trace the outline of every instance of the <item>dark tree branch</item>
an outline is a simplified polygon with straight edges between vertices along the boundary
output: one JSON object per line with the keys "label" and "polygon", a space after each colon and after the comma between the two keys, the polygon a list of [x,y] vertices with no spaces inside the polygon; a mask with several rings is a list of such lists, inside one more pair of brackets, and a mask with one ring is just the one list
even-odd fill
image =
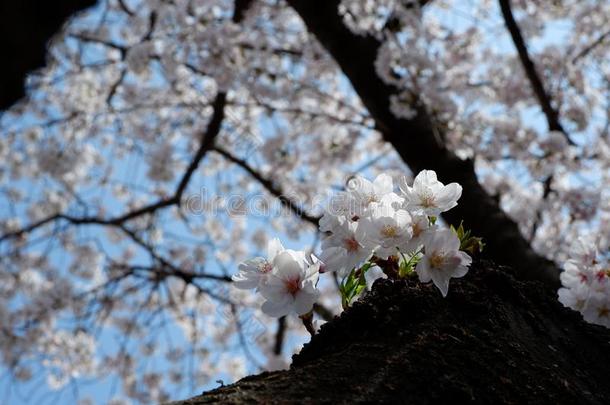
{"label": "dark tree branch", "polygon": [[135,13],[131,10],[129,8],[125,2],[124,0],[118,0],[119,7],[128,15],[131,17],[135,15]]}
{"label": "dark tree branch", "polygon": [[286,317],[285,316],[278,318],[278,325],[276,333],[274,346],[273,351],[275,355],[281,355],[284,340],[286,328]]}
{"label": "dark tree branch", "polygon": [[129,47],[130,46],[120,44],[110,41],[98,38],[93,37],[86,34],[80,33],[69,33],[68,37],[84,42],[102,45],[119,51],[121,55],[121,59],[124,59],[126,53]]}
{"label": "dark tree branch", "polygon": [[520,232],[517,225],[500,208],[497,202],[479,185],[472,160],[461,160],[443,144],[435,133],[440,132],[424,108],[418,108],[416,117],[408,120],[395,117],[389,109],[390,96],[397,93],[398,89],[383,82],[377,75],[374,64],[381,43],[373,37],[355,35],[345,26],[338,12],[339,0],[288,0],[289,4],[298,12],[310,31],[321,43],[335,60],[350,81],[387,141],[392,144],[404,161],[415,172],[425,169],[434,169],[443,182],[457,181],[463,186],[463,194],[459,205],[442,216],[447,222],[458,226],[461,220],[477,235],[483,237],[487,244],[486,254],[498,262],[519,269],[519,275],[523,278],[543,280],[553,287],[557,287],[559,270],[552,262],[536,254]]}
{"label": "dark tree branch", "polygon": [[[545,89],[541,79],[538,74],[535,66],[529,55],[526,44],[519,27],[513,16],[510,0],[499,0],[501,9],[507,28],[510,33],[518,53],[520,60],[537,98],[546,117],[549,131],[559,131],[564,135],[570,145],[575,145],[560,123],[558,111],[552,107],[552,103],[551,98]],[[543,203],[547,200],[551,193],[552,189],[553,175],[551,174],[545,178],[543,182],[544,190],[542,198]],[[534,240],[542,218],[542,213],[539,207],[532,227],[530,237],[530,241]],[[600,40],[603,41],[603,35]]]}
{"label": "dark tree branch", "polygon": [[224,117],[224,108],[226,101],[226,93],[219,93],[212,104],[213,108],[213,113],[206,129],[201,135],[201,141],[198,149],[182,177],[178,185],[174,194],[170,197],[161,199],[151,204],[118,216],[112,218],[106,219],[93,216],[76,217],[60,213],[48,217],[15,231],[9,232],[0,237],[0,243],[6,240],[16,238],[22,236],[50,223],[60,220],[64,220],[76,225],[86,225],[88,224],[121,226],[125,223],[131,220],[148,214],[152,214],[164,208],[172,206],[180,206],[183,195],[194,173],[207,153],[213,146],[216,139],[220,131]]}
{"label": "dark tree branch", "polygon": [[335,315],[326,307],[321,304],[317,303],[315,303],[313,309],[313,311],[325,321],[330,322],[333,318],[334,320]]}
{"label": "dark tree branch", "polygon": [[247,172],[267,190],[271,194],[277,198],[281,203],[283,205],[292,211],[298,217],[316,226],[317,226],[320,218],[312,215],[308,213],[293,199],[285,194],[281,187],[271,180],[265,177],[253,168],[244,160],[235,156],[226,150],[218,146],[216,146],[213,150],[221,155],[228,160],[236,164]]}
{"label": "dark tree branch", "polygon": [[233,22],[238,23],[242,21],[245,16],[245,14],[250,6],[251,6],[254,0],[235,0],[234,12],[232,18]]}
{"label": "dark tree branch", "polygon": [[541,79],[538,74],[534,63],[529,55],[526,44],[519,27],[514,18],[509,0],[499,0],[501,11],[504,18],[505,24],[512,38],[514,44],[518,52],[519,58],[531,85],[534,93],[547,119],[548,127],[550,131],[558,131],[564,134],[569,144],[574,145],[574,143],[564,129],[559,120],[559,116],[557,111],[552,105],[551,99],[545,89]]}
{"label": "dark tree branch", "polygon": [[597,47],[603,43],[606,39],[610,38],[610,29],[602,34],[595,40],[576,55],[572,60],[572,64],[576,63],[579,60],[587,55]]}
{"label": "dark tree branch", "polygon": [[[538,207],[533,225],[531,231],[529,241],[533,242],[536,236],[539,226],[542,221],[542,207]],[[543,191],[542,202],[546,202],[551,193],[552,189],[553,175],[549,175],[543,182]]]}

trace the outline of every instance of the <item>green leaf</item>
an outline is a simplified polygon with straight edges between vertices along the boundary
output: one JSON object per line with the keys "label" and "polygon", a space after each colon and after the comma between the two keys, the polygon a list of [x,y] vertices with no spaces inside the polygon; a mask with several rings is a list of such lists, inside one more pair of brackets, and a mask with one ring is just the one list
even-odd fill
{"label": "green leaf", "polygon": [[342,299],[342,304],[343,308],[349,307],[354,299],[363,291],[366,286],[365,272],[373,266],[373,263],[367,262],[361,268],[352,270],[349,275],[345,277],[339,287]]}
{"label": "green leaf", "polygon": [[459,227],[456,229],[452,224],[450,227],[451,230],[456,233],[460,241],[460,250],[464,251],[472,255],[479,253],[483,251],[485,245],[480,237],[476,237],[471,235],[471,230],[465,230],[463,226],[463,221],[461,221]]}

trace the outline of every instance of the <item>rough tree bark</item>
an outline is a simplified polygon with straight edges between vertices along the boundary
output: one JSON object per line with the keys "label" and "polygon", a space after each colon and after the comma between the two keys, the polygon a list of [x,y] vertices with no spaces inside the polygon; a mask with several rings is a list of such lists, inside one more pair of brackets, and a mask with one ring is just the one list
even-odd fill
{"label": "rough tree bark", "polygon": [[517,281],[512,270],[483,261],[475,261],[470,272],[462,279],[452,280],[449,295],[444,300],[434,286],[411,281],[378,281],[369,295],[323,327],[294,359],[288,371],[268,372],[244,378],[238,382],[172,405],[190,405],[210,403],[348,403],[373,402],[422,404],[443,403],[491,403],[496,404],[537,403],[574,404],[578,403],[607,404],[610,400],[610,385],[606,383],[610,360],[610,330],[583,322],[578,313],[563,308],[553,292],[539,282]]}
{"label": "rough tree bark", "polygon": [[499,206],[497,200],[488,194],[479,183],[471,160],[462,160],[444,145],[443,128],[437,125],[423,108],[419,108],[415,117],[409,120],[396,118],[390,110],[390,97],[399,90],[384,83],[376,73],[374,63],[381,44],[376,38],[353,34],[344,24],[338,12],[339,0],[287,0],[302,18],[308,29],[321,43],[335,60],[348,78],[386,140],[392,144],[405,163],[415,172],[425,169],[434,169],[443,182],[459,182],[463,187],[463,194],[459,205],[442,216],[455,227],[463,220],[466,227],[473,230],[474,234],[483,237],[487,244],[486,255],[496,262],[518,269],[520,278],[541,280],[553,287],[557,287],[559,270],[552,262],[535,253],[528,242],[521,234],[515,222],[510,219]]}
{"label": "rough tree bark", "polygon": [[0,0],[0,51],[3,57],[2,63],[0,63],[0,111],[7,109],[25,95],[24,82],[26,75],[34,69],[44,66],[48,41],[60,28],[68,17],[77,12],[95,4],[97,0],[56,0],[52,1],[40,0]]}

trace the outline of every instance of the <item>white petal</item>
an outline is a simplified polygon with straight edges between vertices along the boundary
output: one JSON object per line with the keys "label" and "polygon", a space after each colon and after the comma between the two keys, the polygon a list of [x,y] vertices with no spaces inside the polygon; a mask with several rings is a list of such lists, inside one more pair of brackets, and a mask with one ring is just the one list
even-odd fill
{"label": "white petal", "polygon": [[233,286],[239,289],[253,289],[258,287],[260,281],[260,277],[245,276],[244,274],[239,273],[232,276]]}
{"label": "white petal", "polygon": [[302,315],[308,313],[313,307],[313,305],[316,301],[318,297],[317,290],[313,290],[313,292],[309,292],[304,290],[301,290],[296,294],[294,302],[294,310],[298,315]]}
{"label": "white petal", "polygon": [[458,265],[451,273],[451,277],[454,278],[458,278],[462,277],[467,274],[467,273],[469,269],[468,267],[462,265]]}
{"label": "white petal", "polygon": [[325,263],[326,267],[326,271],[331,271],[342,272],[344,265],[344,261],[346,254],[346,250],[342,248],[336,247],[324,249],[321,254],[321,260]]}
{"label": "white petal", "polygon": [[405,210],[400,209],[402,210],[397,210],[394,215],[395,221],[399,228],[404,228],[408,227],[409,231],[409,233],[412,233],[411,225],[412,219],[410,214]]}
{"label": "white petal", "polygon": [[407,181],[407,176],[403,176],[398,179],[398,185],[400,190],[407,199],[410,200],[413,192],[412,188],[409,185]]}
{"label": "white petal", "polygon": [[281,242],[278,238],[273,238],[275,239],[270,240],[267,247],[267,257],[269,261],[270,262],[274,262],[273,261],[277,254],[278,254],[285,249],[284,248]]}
{"label": "white petal", "polygon": [[427,254],[434,252],[444,251],[445,252],[458,251],[460,244],[459,239],[455,233],[449,229],[439,229],[429,234],[427,242],[425,243],[426,253]]}
{"label": "white petal", "polygon": [[448,292],[449,281],[450,277],[449,277],[441,271],[435,270],[434,270],[430,272],[430,274],[433,282],[436,286],[441,292],[444,298],[446,296]]}
{"label": "white petal", "polygon": [[267,300],[269,301],[264,302],[261,308],[264,313],[270,316],[275,317],[280,317],[289,314],[292,308],[291,303],[289,298],[279,301],[273,301]]}
{"label": "white petal", "polygon": [[267,261],[264,258],[260,257],[254,257],[256,258],[249,259],[243,262],[238,265],[238,269],[242,272],[258,272]]}
{"label": "white petal", "polygon": [[373,183],[375,189],[375,193],[381,196],[385,195],[385,194],[393,192],[393,182],[392,177],[384,173],[377,175]]}
{"label": "white petal", "polygon": [[259,291],[263,297],[269,300],[274,301],[280,301],[286,297],[290,293],[286,290],[286,286],[284,280],[279,277],[275,275],[269,275],[266,283],[260,286],[260,290]]}
{"label": "white petal", "polygon": [[436,172],[432,170],[423,170],[414,178],[414,188],[418,189],[423,186],[427,186],[429,187],[434,185],[438,182]]}
{"label": "white petal", "polygon": [[466,253],[462,251],[458,251],[457,254],[460,258],[460,264],[463,266],[470,266],[472,262],[472,258]]}
{"label": "white petal", "polygon": [[427,258],[423,257],[418,263],[415,270],[418,275],[420,281],[423,283],[429,282],[431,280],[429,264]]}
{"label": "white petal", "polygon": [[386,279],[387,279],[388,276],[383,272],[381,268],[377,266],[373,266],[366,271],[364,275],[366,283],[366,288],[370,291],[375,281],[381,278]]}
{"label": "white petal", "polygon": [[285,280],[290,279],[300,278],[304,271],[304,254],[303,257],[303,261],[299,262],[295,256],[296,251],[285,250],[276,256],[273,264],[274,264],[273,274]]}
{"label": "white petal", "polygon": [[437,205],[441,208],[443,212],[448,210],[456,206],[458,201],[461,196],[462,192],[462,187],[457,183],[451,183],[441,189],[436,198]]}

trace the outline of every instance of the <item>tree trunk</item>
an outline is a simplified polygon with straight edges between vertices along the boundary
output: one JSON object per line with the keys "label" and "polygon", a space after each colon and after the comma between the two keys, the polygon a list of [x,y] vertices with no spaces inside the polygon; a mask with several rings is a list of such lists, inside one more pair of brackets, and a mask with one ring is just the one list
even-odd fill
{"label": "tree trunk", "polygon": [[96,0],[0,0],[0,48],[3,58],[0,64],[0,111],[7,109],[25,95],[24,84],[26,75],[33,70],[44,66],[45,62],[48,41],[61,27],[65,20],[75,13],[96,3]]}
{"label": "tree trunk", "polygon": [[483,238],[486,243],[485,255],[497,263],[514,267],[521,279],[541,280],[555,288],[559,286],[559,269],[552,262],[537,254],[520,232],[515,222],[504,213],[495,197],[489,195],[479,183],[472,160],[462,160],[447,148],[443,140],[445,136],[443,126],[434,120],[422,106],[412,106],[418,113],[410,120],[396,118],[390,109],[390,98],[400,90],[383,82],[376,72],[375,63],[381,43],[373,37],[354,34],[344,24],[338,10],[340,0],[287,0],[300,16],[310,32],[316,37],[338,64],[371,115],[385,140],[392,145],[405,163],[416,173],[425,169],[435,170],[440,180],[446,183],[457,182],[462,185],[463,191],[459,205],[441,215],[447,222],[457,227],[461,222],[476,235]]}
{"label": "tree trunk", "polygon": [[417,280],[401,281],[378,281],[369,295],[329,323],[295,356],[290,369],[247,377],[235,383],[174,404],[235,403],[333,403],[374,402],[429,404],[436,403],[491,403],[496,404],[537,403],[569,404],[584,403],[601,404],[610,402],[610,385],[606,383],[610,361],[610,330],[583,322],[578,313],[565,309],[556,299],[556,294],[537,282],[519,282],[513,276],[514,271],[483,261],[476,261],[464,279],[452,280],[448,297],[444,299],[433,285],[421,285]]}

